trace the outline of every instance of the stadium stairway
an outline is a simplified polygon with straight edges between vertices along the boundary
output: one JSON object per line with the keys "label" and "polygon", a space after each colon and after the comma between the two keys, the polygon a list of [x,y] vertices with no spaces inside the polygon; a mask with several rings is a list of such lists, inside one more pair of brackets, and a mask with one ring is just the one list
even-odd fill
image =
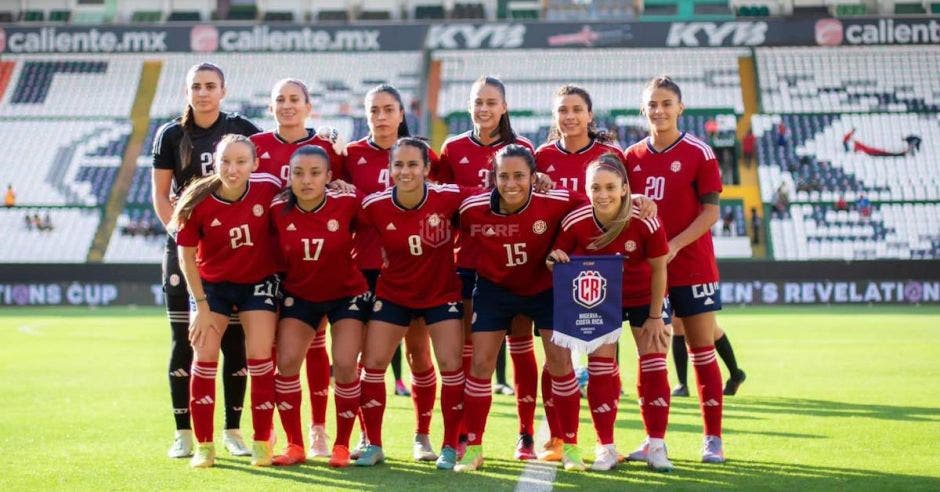
{"label": "stadium stairway", "polygon": [[158,60],[144,61],[135,99],[131,111],[132,132],[105,209],[87,257],[88,263],[101,263],[118,220],[125,206],[127,198],[137,167],[137,160],[150,129],[150,111],[156,94],[157,86],[162,68],[162,62]]}

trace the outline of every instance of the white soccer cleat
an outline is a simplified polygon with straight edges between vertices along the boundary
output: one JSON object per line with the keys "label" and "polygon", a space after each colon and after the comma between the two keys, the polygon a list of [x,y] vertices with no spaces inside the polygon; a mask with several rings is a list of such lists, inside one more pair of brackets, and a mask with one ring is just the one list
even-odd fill
{"label": "white soccer cleat", "polygon": [[438,457],[437,453],[435,453],[431,445],[427,434],[415,434],[413,448],[413,458],[417,461],[436,461]]}
{"label": "white soccer cleat", "polygon": [[595,450],[595,460],[591,466],[591,470],[598,471],[607,471],[616,467],[618,463],[619,454],[613,444],[606,445],[598,445]]}
{"label": "white soccer cleat", "polygon": [[647,463],[649,468],[658,472],[669,472],[674,469],[673,465],[668,459],[665,443],[660,439],[650,441],[647,456]]}
{"label": "white soccer cleat", "polygon": [[328,457],[332,455],[329,444],[331,440],[323,425],[311,425],[309,433],[310,445],[308,454],[312,457]]}
{"label": "white soccer cleat", "polygon": [[223,433],[223,445],[232,456],[251,456],[252,452],[250,448],[248,448],[243,438],[239,429],[226,429]]}
{"label": "white soccer cleat", "polygon": [[351,450],[350,455],[350,459],[354,460],[358,459],[362,452],[369,446],[369,442],[365,434],[361,434],[360,439],[357,444],[356,447]]}
{"label": "white soccer cleat", "polygon": [[192,430],[185,429],[187,430],[176,430],[173,443],[167,453],[168,457],[173,458],[186,458],[193,455],[193,448],[194,444],[193,439],[193,434]]}
{"label": "white soccer cleat", "polygon": [[702,459],[702,463],[709,463],[720,464],[725,462],[725,456],[724,458],[722,439],[716,436],[706,435],[703,442]]}
{"label": "white soccer cleat", "polygon": [[646,462],[647,460],[649,445],[649,439],[647,436],[638,448],[626,456],[626,461],[639,461]]}

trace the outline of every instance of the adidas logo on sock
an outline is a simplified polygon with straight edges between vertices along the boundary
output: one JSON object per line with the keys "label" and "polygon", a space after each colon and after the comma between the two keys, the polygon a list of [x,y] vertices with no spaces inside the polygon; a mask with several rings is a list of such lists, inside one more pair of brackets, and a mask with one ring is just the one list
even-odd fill
{"label": "adidas logo on sock", "polygon": [[566,433],[565,436],[566,437],[570,439],[572,439],[577,436],[576,435],[575,433]]}
{"label": "adidas logo on sock", "polygon": [[328,396],[329,392],[328,387],[327,389],[319,390],[321,391],[312,392],[313,395],[318,396]]}
{"label": "adidas logo on sock", "polygon": [[294,407],[287,402],[282,402],[278,403],[277,408],[282,411],[285,411],[292,410]]}
{"label": "adidas logo on sock", "polygon": [[209,405],[214,403],[214,399],[207,395],[199,399],[194,402],[196,404],[205,405]]}
{"label": "adidas logo on sock", "polygon": [[452,410],[461,410],[464,408],[462,403],[461,403],[457,405],[452,407]]}
{"label": "adidas logo on sock", "polygon": [[721,404],[714,399],[709,399],[703,403],[703,406],[712,407],[716,407],[720,405]]}
{"label": "adidas logo on sock", "polygon": [[662,397],[656,399],[649,403],[651,406],[664,407],[668,407],[669,405]]}
{"label": "adidas logo on sock", "polygon": [[420,414],[421,417],[430,417],[433,415],[433,411],[429,411]]}
{"label": "adidas logo on sock", "polygon": [[266,401],[259,405],[254,407],[255,410],[270,410],[274,409],[274,405],[269,401]]}
{"label": "adidas logo on sock", "polygon": [[591,410],[593,411],[591,412],[600,414],[609,412],[612,410],[610,406],[605,403],[600,406]]}
{"label": "adidas logo on sock", "polygon": [[374,399],[373,399],[368,402],[362,405],[362,408],[366,409],[371,408],[375,408],[382,407],[383,404]]}
{"label": "adidas logo on sock", "polygon": [[244,367],[233,373],[232,372],[232,376],[248,376],[248,372],[247,368]]}
{"label": "adidas logo on sock", "polygon": [[516,399],[518,400],[516,401],[523,403],[535,403],[535,399],[530,395],[526,395]]}
{"label": "adidas logo on sock", "polygon": [[347,410],[348,411],[341,412],[337,414],[337,416],[346,419],[351,419],[355,418],[357,414],[354,412]]}
{"label": "adidas logo on sock", "polygon": [[176,377],[188,377],[189,373],[185,370],[181,368],[174,371],[170,372],[170,375]]}
{"label": "adidas logo on sock", "polygon": [[468,441],[475,441],[477,437],[475,433],[470,432],[470,433],[467,434],[467,437]]}

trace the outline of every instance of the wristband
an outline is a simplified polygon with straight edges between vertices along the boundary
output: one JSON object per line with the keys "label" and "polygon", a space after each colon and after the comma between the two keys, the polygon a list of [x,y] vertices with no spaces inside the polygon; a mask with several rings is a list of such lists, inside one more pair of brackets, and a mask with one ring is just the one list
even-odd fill
{"label": "wristband", "polygon": [[207,302],[207,298],[205,297],[201,297],[203,298],[194,299],[194,302],[197,303],[203,302]]}
{"label": "wristband", "polygon": [[648,315],[648,319],[663,319],[663,316],[654,316]]}

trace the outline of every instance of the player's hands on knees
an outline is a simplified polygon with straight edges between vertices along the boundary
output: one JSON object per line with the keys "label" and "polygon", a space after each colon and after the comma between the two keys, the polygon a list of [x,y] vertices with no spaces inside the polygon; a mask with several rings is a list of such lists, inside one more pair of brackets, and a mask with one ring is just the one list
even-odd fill
{"label": "player's hands on knees", "polygon": [[653,353],[667,353],[670,345],[671,333],[669,329],[664,323],[662,318],[656,318],[648,317],[641,327],[640,336],[641,340],[645,340],[649,351]]}
{"label": "player's hands on knees", "polygon": [[556,249],[551,252],[546,259],[546,265],[550,271],[553,271],[554,263],[565,263],[570,262],[570,258],[567,253],[560,249]]}
{"label": "player's hands on knees", "polygon": [[213,322],[211,315],[208,311],[204,312],[200,310],[195,315],[189,327],[189,341],[193,347],[200,347],[204,346],[210,331],[220,335],[218,327]]}
{"label": "player's hands on knees", "polygon": [[534,185],[534,190],[539,193],[544,193],[555,188],[555,184],[552,180],[548,175],[541,172],[536,172],[536,177]]}
{"label": "player's hands on knees", "polygon": [[332,148],[335,153],[339,155],[347,155],[346,147],[347,145],[347,140],[334,128],[327,126],[322,126],[317,129],[317,136],[327,140],[332,144]]}
{"label": "player's hands on knees", "polygon": [[343,193],[353,193],[357,190],[355,186],[340,179],[336,179],[332,181],[326,186],[331,190],[336,191]]}
{"label": "player's hands on knees", "polygon": [[631,194],[631,202],[639,209],[639,219],[645,219],[658,216],[658,207],[654,201],[645,195],[639,194]]}

